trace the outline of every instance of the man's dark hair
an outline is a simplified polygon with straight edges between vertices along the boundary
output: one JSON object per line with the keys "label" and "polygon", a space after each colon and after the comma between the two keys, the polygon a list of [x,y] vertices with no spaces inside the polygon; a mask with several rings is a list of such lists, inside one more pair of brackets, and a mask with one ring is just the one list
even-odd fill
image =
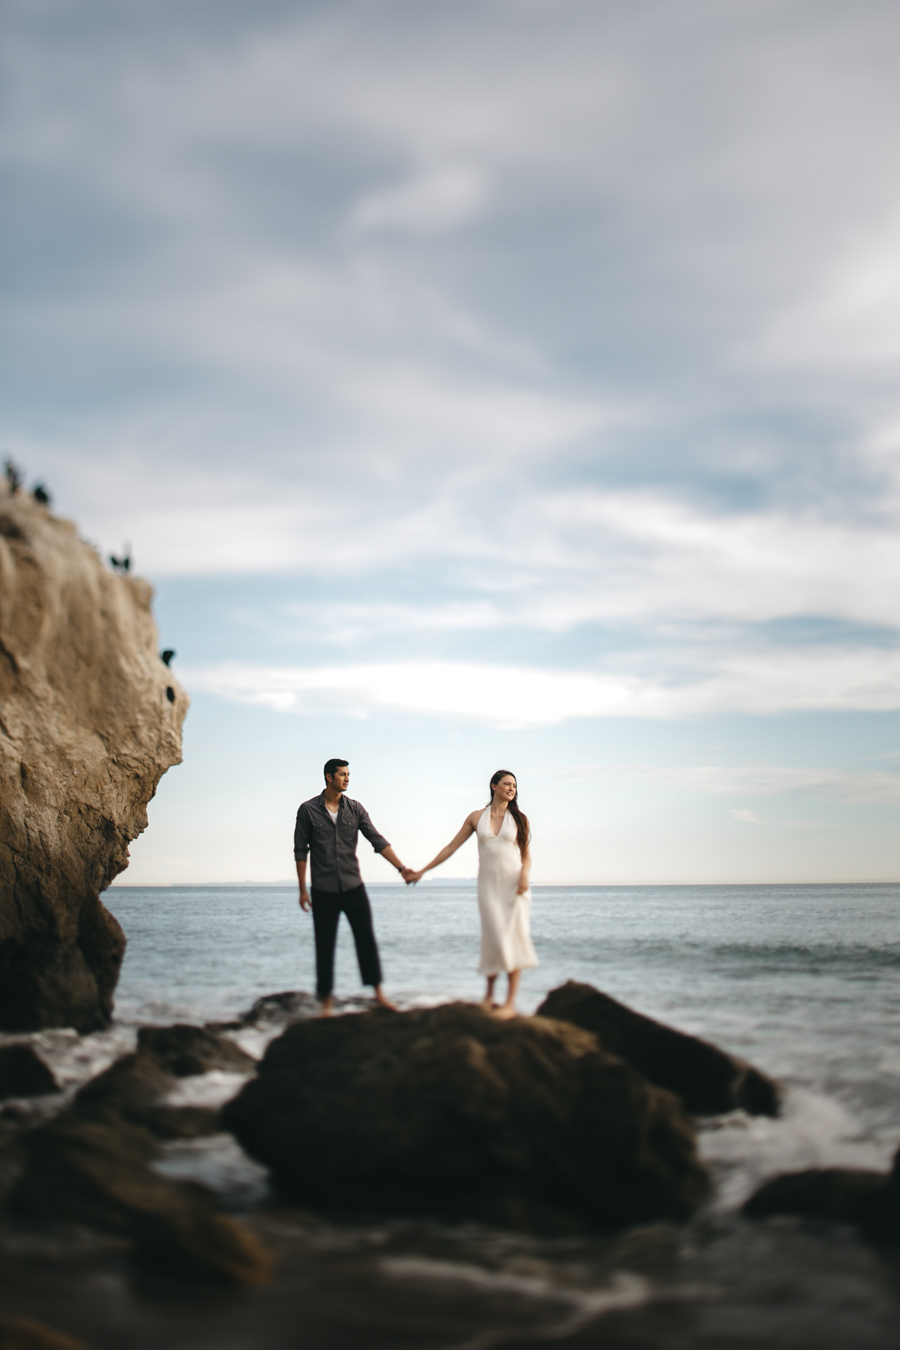
{"label": "man's dark hair", "polygon": [[333,776],[337,769],[343,767],[348,767],[349,763],[346,759],[332,758],[325,763],[323,772],[326,777]]}

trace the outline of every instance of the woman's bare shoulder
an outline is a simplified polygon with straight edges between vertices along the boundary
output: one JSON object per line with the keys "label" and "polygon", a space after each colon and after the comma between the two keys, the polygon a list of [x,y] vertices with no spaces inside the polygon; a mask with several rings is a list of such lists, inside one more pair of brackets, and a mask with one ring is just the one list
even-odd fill
{"label": "woman's bare shoulder", "polygon": [[467,817],[465,824],[475,828],[485,808],[484,807],[480,807],[471,812]]}

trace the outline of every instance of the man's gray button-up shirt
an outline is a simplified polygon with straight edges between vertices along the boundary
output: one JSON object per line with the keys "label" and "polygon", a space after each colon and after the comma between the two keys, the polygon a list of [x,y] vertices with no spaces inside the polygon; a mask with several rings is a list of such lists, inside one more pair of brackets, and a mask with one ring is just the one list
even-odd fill
{"label": "man's gray button-up shirt", "polygon": [[381,853],[390,844],[374,827],[366,810],[360,803],[343,795],[340,800],[336,825],[325,805],[325,792],[301,804],[297,814],[294,838],[294,859],[301,860],[311,855],[311,884],[318,889],[335,893],[353,889],[363,884],[356,854],[359,832],[371,843],[376,853]]}

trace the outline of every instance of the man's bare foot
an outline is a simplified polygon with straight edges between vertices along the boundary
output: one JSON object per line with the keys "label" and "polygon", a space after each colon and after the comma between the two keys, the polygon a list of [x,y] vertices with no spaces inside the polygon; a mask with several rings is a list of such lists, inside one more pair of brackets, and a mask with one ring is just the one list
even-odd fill
{"label": "man's bare foot", "polygon": [[500,1006],[495,1006],[494,1010],[494,1014],[498,1019],[507,1020],[517,1019],[518,1015],[515,1005],[505,1004]]}
{"label": "man's bare foot", "polygon": [[387,998],[382,989],[379,987],[374,990],[374,999],[376,1004],[381,1007],[396,1011],[397,1009],[395,1004]]}
{"label": "man's bare foot", "polygon": [[333,1014],[333,997],[326,997],[321,1003],[318,1017],[321,1018],[331,1017]]}

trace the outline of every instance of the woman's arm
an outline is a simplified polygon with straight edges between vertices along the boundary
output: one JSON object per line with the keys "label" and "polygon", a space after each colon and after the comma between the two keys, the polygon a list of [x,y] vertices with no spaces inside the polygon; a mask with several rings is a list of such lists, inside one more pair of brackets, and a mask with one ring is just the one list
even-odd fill
{"label": "woman's arm", "polygon": [[522,861],[522,867],[517,890],[517,894],[522,894],[528,889],[530,876],[531,864],[530,846],[527,846]]}
{"label": "woman's arm", "polygon": [[418,881],[425,872],[437,867],[450,858],[474,832],[476,827],[477,819],[481,813],[477,811],[470,814],[453,840],[438,853],[433,860],[415,874],[415,880]]}

